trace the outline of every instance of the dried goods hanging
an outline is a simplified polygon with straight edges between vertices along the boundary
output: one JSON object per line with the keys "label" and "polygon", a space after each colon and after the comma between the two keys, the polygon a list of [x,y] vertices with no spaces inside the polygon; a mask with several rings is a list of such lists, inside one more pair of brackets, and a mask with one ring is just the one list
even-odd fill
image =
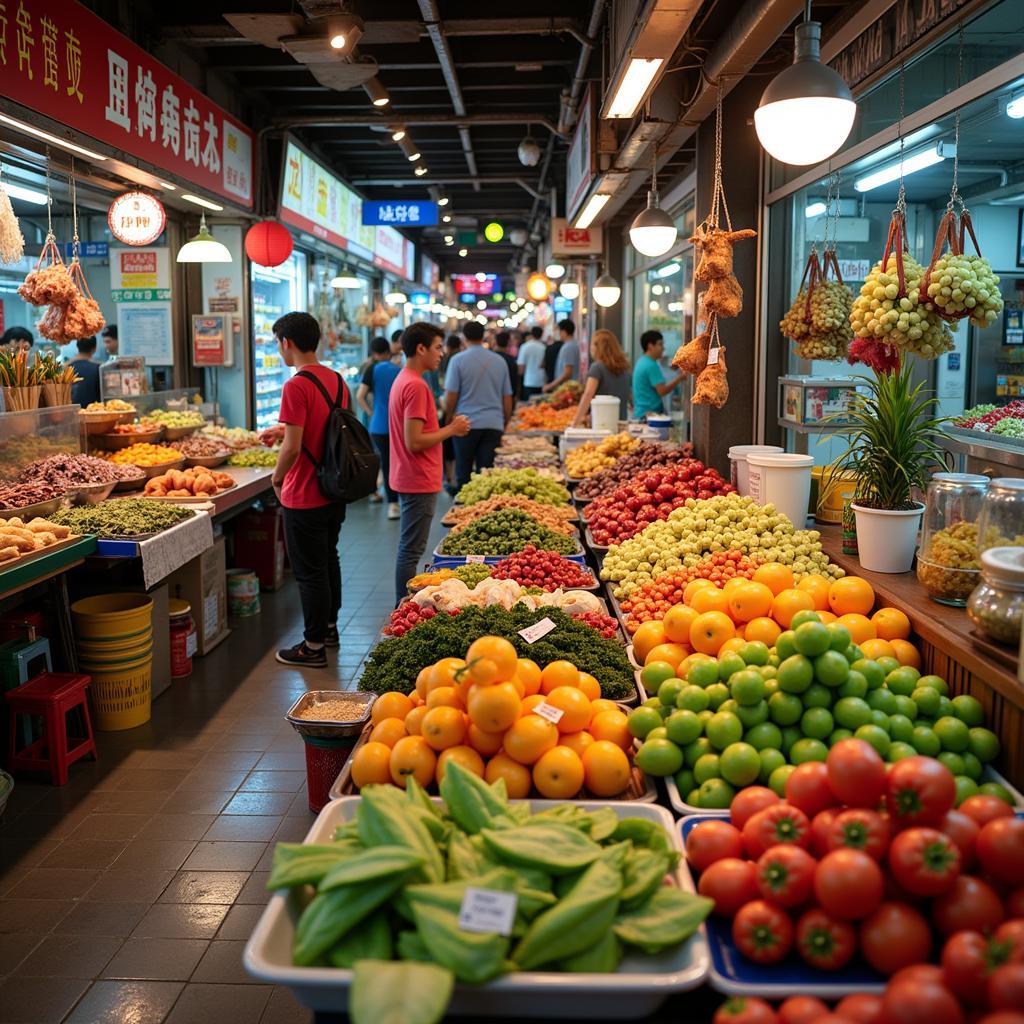
{"label": "dried goods hanging", "polygon": [[697,335],[689,342],[678,349],[672,360],[672,366],[691,375],[697,375],[705,366],[707,362],[712,330],[717,326],[717,318],[711,315],[703,332]]}
{"label": "dried goods hanging", "polygon": [[697,377],[692,404],[707,404],[719,409],[726,405],[729,395],[725,357],[726,348],[719,343],[717,319],[710,329],[710,340],[706,364]]}
{"label": "dried goods hanging", "polygon": [[19,262],[24,256],[25,241],[17,218],[14,213],[8,193],[0,183],[0,263],[7,264],[13,264]]}
{"label": "dried goods hanging", "polygon": [[[849,320],[853,297],[843,282],[835,251],[827,249],[819,261],[816,248],[812,248],[800,287],[792,305],[780,324],[780,331],[795,343],[795,350],[802,359],[838,360],[844,357],[853,334]],[[829,279],[830,270],[834,277]]]}

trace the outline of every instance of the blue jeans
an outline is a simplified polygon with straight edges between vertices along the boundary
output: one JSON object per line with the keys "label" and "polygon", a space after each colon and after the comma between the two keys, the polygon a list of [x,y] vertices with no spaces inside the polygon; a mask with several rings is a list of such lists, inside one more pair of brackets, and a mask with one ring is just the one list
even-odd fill
{"label": "blue jeans", "polygon": [[457,483],[459,488],[468,483],[473,471],[493,467],[495,460],[495,452],[501,441],[502,431],[495,429],[471,429],[466,436],[452,438],[455,449]]}
{"label": "blue jeans", "polygon": [[389,434],[375,434],[370,434],[372,443],[380,458],[381,471],[385,493],[389,503],[396,503],[398,499],[396,492],[391,487],[389,481],[390,455],[390,445]]}
{"label": "blue jeans", "polygon": [[396,606],[407,597],[407,585],[409,580],[419,572],[418,564],[426,549],[437,502],[438,492],[426,493],[398,493],[400,507],[400,533],[395,568]]}

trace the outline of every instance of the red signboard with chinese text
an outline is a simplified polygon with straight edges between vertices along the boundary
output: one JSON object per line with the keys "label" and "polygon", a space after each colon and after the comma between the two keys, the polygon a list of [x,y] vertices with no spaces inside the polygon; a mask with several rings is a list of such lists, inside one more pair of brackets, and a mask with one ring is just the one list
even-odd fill
{"label": "red signboard with chinese text", "polygon": [[246,207],[253,207],[252,133],[192,86],[74,0],[0,0],[0,95],[194,184],[197,188]]}
{"label": "red signboard with chinese text", "polygon": [[452,276],[455,291],[461,294],[467,294],[484,296],[493,294],[498,286],[498,280],[496,275],[488,274],[482,282],[474,275],[465,275],[457,274]]}

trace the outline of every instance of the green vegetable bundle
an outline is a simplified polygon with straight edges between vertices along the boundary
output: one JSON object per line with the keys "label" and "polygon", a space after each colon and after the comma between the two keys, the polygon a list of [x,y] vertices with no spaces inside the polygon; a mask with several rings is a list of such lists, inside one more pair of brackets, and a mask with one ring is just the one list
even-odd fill
{"label": "green vegetable bundle", "polygon": [[[298,966],[326,965],[354,970],[349,1010],[354,1024],[374,1024],[391,1019],[406,1024],[434,1024],[444,1016],[455,982],[479,985],[509,972],[543,969],[583,973],[615,972],[627,946],[653,956],[689,939],[710,912],[712,900],[662,884],[680,858],[660,825],[642,818],[620,818],[610,807],[590,811],[565,803],[532,815],[527,804],[508,802],[503,780],[491,786],[453,760],[440,783],[443,805],[433,803],[411,777],[404,793],[390,786],[366,786],[354,819],[338,828],[331,844],[277,844],[268,885],[270,890],[314,886],[315,894],[298,919],[292,951]],[[459,915],[469,886],[516,896],[511,932],[463,930]]]}
{"label": "green vegetable bundle", "polygon": [[555,481],[538,473],[534,467],[514,470],[489,469],[472,475],[469,482],[460,489],[456,498],[462,505],[471,505],[497,494],[518,494],[545,504],[554,505],[567,504],[571,498],[567,489]]}
{"label": "green vegetable bundle", "polygon": [[125,538],[160,532],[177,525],[193,517],[193,512],[187,507],[144,499],[126,498],[93,505],[84,505],[62,509],[49,518],[57,524],[71,527],[76,534],[91,534],[103,538]]}
{"label": "green vegetable bundle", "polygon": [[[635,693],[634,672],[619,641],[602,638],[597,631],[555,608],[531,609],[518,605],[509,610],[495,605],[484,608],[469,606],[457,616],[439,615],[419,623],[403,636],[383,640],[369,655],[359,685],[360,690],[381,693],[394,690],[411,694],[419,671],[444,657],[464,657],[469,644],[484,635],[499,635],[511,640],[520,657],[529,657],[542,667],[555,660],[566,659],[599,680],[603,697],[614,700],[628,699]],[[556,624],[556,629],[532,645],[527,643],[517,632],[546,617]]]}
{"label": "green vegetable bundle", "polygon": [[440,553],[448,555],[460,555],[475,554],[486,555],[509,554],[521,551],[530,544],[541,550],[556,551],[562,554],[573,554],[579,551],[578,542],[573,538],[557,532],[543,525],[527,513],[517,509],[502,509],[483,516],[457,532],[446,537],[440,548]]}

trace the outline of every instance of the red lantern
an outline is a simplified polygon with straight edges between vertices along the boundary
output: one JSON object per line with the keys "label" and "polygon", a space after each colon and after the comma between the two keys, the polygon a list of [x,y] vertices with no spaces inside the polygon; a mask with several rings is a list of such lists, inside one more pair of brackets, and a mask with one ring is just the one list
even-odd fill
{"label": "red lantern", "polygon": [[275,267],[286,261],[293,251],[293,239],[288,229],[276,221],[268,220],[256,223],[250,228],[245,237],[245,251],[251,261],[262,266]]}

